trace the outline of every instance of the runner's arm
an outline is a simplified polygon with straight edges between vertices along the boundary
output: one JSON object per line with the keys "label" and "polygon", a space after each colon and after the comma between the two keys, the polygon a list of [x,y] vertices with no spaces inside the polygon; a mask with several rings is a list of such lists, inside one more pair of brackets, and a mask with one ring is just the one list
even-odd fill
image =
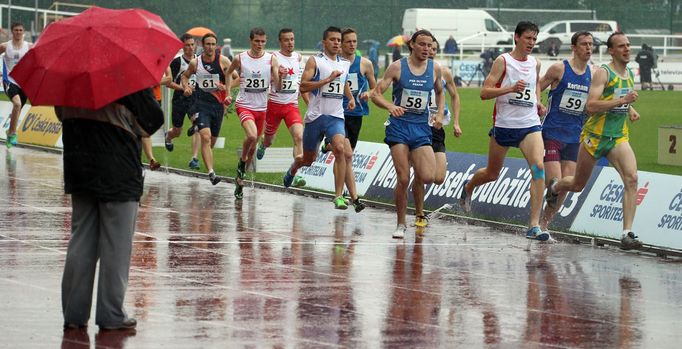
{"label": "runner's arm", "polygon": [[[442,129],[442,123],[444,119],[444,114],[445,102],[443,85],[440,83],[434,83],[435,102],[438,108],[438,111],[435,116],[433,126],[438,129]],[[434,62],[435,82],[440,82],[442,79],[442,75],[441,68],[439,64]]]}
{"label": "runner's arm", "polygon": [[347,82],[344,85],[344,94],[348,101],[347,108],[345,109],[350,110],[354,110],[356,106],[355,103],[355,99],[352,94],[349,81],[345,81]]}
{"label": "runner's arm", "polygon": [[484,82],[483,87],[480,93],[480,99],[485,100],[492,99],[505,94],[513,92],[522,92],[525,88],[525,82],[521,79],[514,85],[496,87],[499,82],[500,84],[505,70],[505,61],[503,56],[499,56],[494,62],[488,75]]}
{"label": "runner's arm", "polygon": [[[235,73],[237,69],[240,69],[240,59],[238,54],[234,59],[229,65],[229,66],[224,72],[225,77],[226,95],[224,103],[227,105],[231,104],[232,100],[231,92],[230,90],[232,86],[233,80],[233,73]],[[224,58],[229,62],[230,59]],[[220,56],[223,57],[225,56]]]}
{"label": "runner's arm", "polygon": [[542,117],[546,114],[547,110],[542,101],[541,97],[542,91],[540,88],[540,77],[541,63],[538,59],[536,67],[536,91],[537,111],[539,116]]}
{"label": "runner's arm", "polygon": [[634,102],[637,98],[637,91],[631,91],[625,96],[617,99],[605,100],[599,100],[607,83],[607,72],[605,68],[600,68],[593,73],[591,85],[589,91],[588,99],[586,103],[585,110],[588,115],[604,112],[614,108],[620,105]]}
{"label": "runner's arm", "polygon": [[562,62],[560,62],[551,65],[548,69],[544,76],[541,77],[539,87],[541,92],[548,88],[546,87],[552,86],[552,89],[556,87],[556,83],[560,81],[563,74],[563,68],[564,66]]}
{"label": "runner's arm", "polygon": [[388,110],[391,115],[395,117],[402,116],[405,112],[403,108],[392,103],[384,98],[383,94],[394,81],[398,81],[400,78],[400,61],[395,61],[389,65],[385,72],[384,77],[380,80],[372,91],[370,97],[375,105],[383,109]]}
{"label": "runner's arm", "polygon": [[189,79],[191,75],[196,73],[197,64],[197,60],[196,58],[191,60],[188,67],[181,75],[181,85],[184,92],[183,94],[186,96],[190,96],[192,94],[193,90],[190,84],[189,83]]}
{"label": "runner's arm", "polygon": [[363,100],[368,100],[371,94],[372,90],[376,87],[377,83],[374,74],[374,69],[371,61],[366,58],[361,58],[361,62],[364,67],[364,74],[368,82],[368,91],[363,92],[359,97]]}
{"label": "runner's arm", "polygon": [[454,136],[457,137],[461,136],[462,132],[459,124],[460,112],[460,99],[454,79],[450,70],[443,67],[442,72],[443,78],[446,82],[445,87],[449,94],[451,99],[452,117],[454,132]]}
{"label": "runner's arm", "polygon": [[325,79],[316,81],[312,81],[315,74],[316,68],[315,58],[309,58],[307,62],[301,79],[300,90],[301,93],[310,92],[314,90],[318,89],[328,83],[334,81],[337,77],[341,75],[341,71],[333,71],[330,76]]}

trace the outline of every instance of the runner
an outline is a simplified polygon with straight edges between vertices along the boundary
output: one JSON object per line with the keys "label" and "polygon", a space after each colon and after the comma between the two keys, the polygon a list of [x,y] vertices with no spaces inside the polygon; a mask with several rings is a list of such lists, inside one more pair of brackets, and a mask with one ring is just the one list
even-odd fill
{"label": "runner", "polygon": [[[170,64],[170,75],[172,79],[166,86],[174,90],[172,100],[172,126],[166,135],[165,144],[166,149],[171,152],[175,149],[172,140],[181,134],[185,115],[191,119],[196,117],[193,108],[196,95],[184,96],[184,89],[181,83],[181,75],[189,66],[191,60],[196,58],[195,51],[195,41],[192,35],[185,33],[179,38],[183,43],[183,54],[175,58]],[[192,134],[192,158],[188,165],[190,169],[197,170],[199,169],[198,153],[201,140],[198,133]],[[196,76],[194,73],[189,80],[192,89],[196,90]]]}
{"label": "runner", "polygon": [[[543,124],[542,134],[544,143],[545,151],[544,161],[547,185],[566,176],[571,176],[575,174],[576,162],[580,145],[580,135],[585,114],[584,110],[591,81],[591,70],[589,66],[593,45],[593,36],[588,32],[578,32],[571,37],[571,46],[574,56],[569,60],[564,60],[551,65],[540,81],[540,89],[544,90],[551,85],[548,102],[548,112]],[[547,231],[549,224],[558,210],[546,205],[541,218],[540,225],[542,231]],[[556,207],[561,207],[566,196],[565,192],[558,199]]]}
{"label": "runner", "polygon": [[[195,122],[201,139],[202,156],[208,172],[208,178],[214,186],[222,180],[215,173],[213,167],[213,156],[212,149],[219,134],[222,123],[224,111],[224,105],[229,103],[227,88],[225,84],[225,78],[227,70],[231,63],[226,57],[216,53],[216,46],[217,38],[213,33],[207,33],[202,38],[203,52],[200,56],[191,60],[189,66],[181,75],[181,80],[185,97],[196,93],[195,105],[197,114]],[[189,81],[194,73],[196,76],[197,88],[195,92]],[[194,130],[193,126],[190,130]]]}
{"label": "runner", "polygon": [[0,54],[4,53],[3,60],[4,60],[3,69],[3,82],[4,90],[11,102],[13,107],[10,116],[10,123],[5,144],[8,149],[17,144],[17,137],[16,132],[19,115],[21,110],[26,103],[27,97],[13,78],[9,74],[14,67],[23,57],[34,44],[24,41],[24,27],[22,23],[15,22],[11,24],[12,40],[5,43],[0,44]]}
{"label": "runner", "polygon": [[[414,169],[415,175],[420,177],[425,185],[433,182],[436,165],[432,144],[432,134],[429,124],[429,102],[431,91],[434,90],[438,111],[433,117],[433,127],[442,128],[444,104],[443,86],[439,83],[442,79],[440,65],[428,58],[433,44],[433,37],[429,31],[420,30],[415,32],[408,43],[410,55],[390,64],[383,77],[372,92],[372,100],[378,106],[389,111],[390,116],[386,124],[385,142],[390,148],[397,179],[394,197],[397,211],[397,226],[392,236],[400,239],[404,238],[406,228],[407,192],[410,178],[410,165]],[[389,102],[383,97],[383,93],[393,83],[393,102]]]}
{"label": "runner", "polygon": [[559,206],[559,196],[567,191],[578,192],[584,188],[598,159],[605,156],[621,177],[624,187],[622,202],[623,218],[623,229],[620,247],[625,250],[642,248],[642,244],[631,228],[635,217],[638,175],[635,155],[629,143],[629,130],[627,119],[633,122],[639,120],[640,114],[630,105],[637,100],[638,94],[634,89],[634,75],[627,65],[630,60],[630,41],[623,32],[615,32],[608,37],[607,44],[608,51],[612,58],[611,62],[603,65],[594,71],[585,110],[589,116],[581,132],[581,143],[574,176],[567,176],[558,181],[553,180],[546,194],[547,205],[555,209]]}
{"label": "runner", "polygon": [[[302,139],[303,127],[298,105],[302,55],[294,51],[295,43],[295,38],[293,30],[289,28],[282,28],[279,33],[279,39],[280,51],[273,53],[280,65],[285,68],[286,72],[282,74],[282,88],[278,90],[271,89],[267,107],[265,126],[265,135],[263,141],[259,142],[256,156],[259,161],[264,157],[266,149],[270,147],[281,122],[284,121],[294,142],[293,155],[294,160],[302,158],[303,154]],[[296,175],[292,184],[295,188],[305,186],[305,180]],[[305,103],[308,104],[308,94],[302,94]]]}
{"label": "runner", "polygon": [[495,107],[493,111],[493,126],[489,134],[490,138],[487,167],[479,169],[470,180],[465,180],[460,198],[460,206],[468,213],[471,208],[471,200],[474,188],[497,179],[509,147],[518,147],[524,155],[530,169],[532,178],[530,186],[530,211],[529,228],[526,234],[526,238],[544,241],[550,240],[550,235],[546,232],[542,232],[539,226],[539,220],[542,207],[542,199],[544,188],[544,165],[542,161],[544,150],[541,133],[541,124],[539,116],[545,114],[546,109],[541,102],[539,80],[540,62],[530,55],[537,41],[538,28],[534,23],[522,21],[516,27],[514,35],[515,47],[511,52],[500,55],[495,61],[480,93],[482,100],[496,98]]}
{"label": "runner", "polygon": [[[346,174],[346,158],[344,154],[345,146],[345,136],[343,110],[343,95],[350,99],[348,106],[351,110],[355,108],[355,102],[347,82],[350,63],[338,55],[341,44],[341,30],[337,27],[330,26],[323,33],[323,52],[309,58],[306,64],[302,77],[300,88],[301,93],[311,92],[310,103],[305,116],[306,125],[303,136],[303,159],[296,159],[284,176],[283,183],[285,187],[291,186],[295,175],[299,168],[305,166],[310,166],[316,158],[320,142],[325,136],[331,140],[332,150],[334,157],[335,196],[334,203],[336,209],[347,209],[348,205],[343,197],[343,191]],[[364,207],[355,192],[351,190],[352,203],[357,213],[361,211]]]}
{"label": "runner", "polygon": [[[243,196],[243,181],[247,165],[251,162],[257,146],[257,141],[263,131],[268,101],[268,93],[271,80],[275,82],[275,90],[281,90],[281,75],[289,71],[281,71],[276,57],[264,50],[267,38],[265,31],[261,28],[257,27],[252,29],[249,36],[251,46],[250,50],[243,52],[235,57],[227,71],[227,86],[231,84],[232,80],[231,73],[239,70],[240,82],[240,90],[235,105],[245,136],[242,146],[242,153],[237,168],[234,196],[240,200]],[[233,99],[228,91],[227,99],[228,105]]]}
{"label": "runner", "polygon": [[[453,133],[455,137],[460,137],[462,133],[459,123],[460,107],[460,99],[453,76],[449,68],[441,65],[441,80],[444,87],[450,95],[450,101],[453,108],[452,115],[446,101],[442,126],[448,125],[452,117],[453,125]],[[434,181],[433,183],[439,185],[445,181],[447,170],[447,163],[445,141],[446,134],[444,127],[438,129],[433,126],[433,119],[429,119],[429,124],[431,125],[432,139],[432,146],[436,161],[436,167]],[[414,224],[418,227],[425,227],[429,224],[423,210],[425,190],[424,185],[419,177],[416,174],[412,186],[412,192],[414,198],[416,219]],[[432,91],[429,101],[429,110],[431,115],[435,115],[438,111],[435,99],[435,92]],[[434,44],[431,49],[429,56],[430,59],[434,60],[439,49],[439,44],[435,37],[433,39]]]}

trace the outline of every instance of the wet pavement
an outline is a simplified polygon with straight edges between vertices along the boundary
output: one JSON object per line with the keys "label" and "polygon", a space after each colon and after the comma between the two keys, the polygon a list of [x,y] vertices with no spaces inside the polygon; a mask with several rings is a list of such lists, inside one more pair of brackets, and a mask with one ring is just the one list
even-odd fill
{"label": "wet pavement", "polygon": [[498,348],[677,348],[682,340],[682,270],[680,262],[622,252],[617,249],[568,244],[536,245],[526,252],[527,241],[520,235],[439,219],[418,235],[412,226],[403,242],[390,239],[395,219],[394,212],[369,208],[361,213],[335,210],[328,200],[247,187],[242,203],[234,200],[230,183],[213,187],[207,180],[162,173],[146,173],[145,190],[138,218],[126,304],[128,313],[139,321],[136,332],[98,331],[92,314],[89,329],[63,332],[60,298],[60,281],[70,229],[70,198],[63,195],[61,155],[16,148],[0,151],[0,271],[0,347],[123,348],[473,348],[485,347]]}

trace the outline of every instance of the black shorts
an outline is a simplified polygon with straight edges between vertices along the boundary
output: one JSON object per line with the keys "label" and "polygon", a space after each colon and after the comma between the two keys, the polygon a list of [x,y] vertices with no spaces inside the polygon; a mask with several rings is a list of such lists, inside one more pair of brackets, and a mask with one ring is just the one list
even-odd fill
{"label": "black shorts", "polygon": [[651,69],[640,69],[640,82],[644,82],[648,83],[652,82]]}
{"label": "black shorts", "polygon": [[345,122],[345,126],[346,138],[348,138],[352,149],[355,149],[359,136],[363,120],[363,116],[352,116],[344,115]]}
{"label": "black shorts", "polygon": [[432,133],[432,142],[431,146],[432,146],[434,152],[440,152],[444,153],[446,152],[445,141],[445,132],[444,128],[436,129],[438,128],[431,127]]}
{"label": "black shorts", "polygon": [[22,107],[26,104],[27,100],[27,97],[18,85],[15,84],[10,82],[3,82],[5,94],[9,97],[10,101],[14,96],[18,95],[20,98]]}
{"label": "black shorts", "polygon": [[181,128],[183,125],[185,114],[189,117],[196,112],[194,109],[194,99],[190,97],[180,96],[182,97],[174,97],[172,101],[172,126],[176,128]]}
{"label": "black shorts", "polygon": [[206,128],[210,129],[212,137],[218,137],[223,120],[224,108],[223,104],[216,102],[207,102],[198,100],[195,104],[195,108],[198,115],[196,120],[196,124],[199,130]]}

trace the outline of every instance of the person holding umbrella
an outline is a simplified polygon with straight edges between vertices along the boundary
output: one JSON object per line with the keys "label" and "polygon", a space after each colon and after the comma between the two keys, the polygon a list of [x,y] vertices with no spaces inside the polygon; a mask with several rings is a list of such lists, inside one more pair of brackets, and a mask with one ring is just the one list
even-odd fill
{"label": "person holding umbrella", "polygon": [[[30,50],[13,70],[11,76],[20,84],[34,105],[54,105],[56,114],[62,123],[63,159],[65,192],[71,195],[72,208],[71,235],[67,251],[62,282],[62,307],[65,330],[88,327],[96,269],[99,260],[98,292],[96,307],[96,324],[103,330],[129,330],[136,327],[137,321],[129,317],[124,308],[137,211],[143,188],[141,157],[141,138],[152,134],[164,124],[163,113],[150,88],[158,83],[168,64],[182,44],[158,16],[141,9],[115,10],[92,7],[77,16],[54,23],[47,27],[36,46]],[[110,42],[112,49],[102,50],[100,42]]]}
{"label": "person holding umbrella", "polygon": [[16,131],[19,114],[28,99],[18,84],[9,74],[32,46],[32,44],[24,41],[24,29],[23,24],[16,22],[11,24],[12,40],[5,43],[0,44],[0,54],[4,53],[3,60],[4,61],[2,74],[3,78],[3,87],[13,106],[10,116],[10,123],[6,141],[7,148],[17,145],[17,138]]}

